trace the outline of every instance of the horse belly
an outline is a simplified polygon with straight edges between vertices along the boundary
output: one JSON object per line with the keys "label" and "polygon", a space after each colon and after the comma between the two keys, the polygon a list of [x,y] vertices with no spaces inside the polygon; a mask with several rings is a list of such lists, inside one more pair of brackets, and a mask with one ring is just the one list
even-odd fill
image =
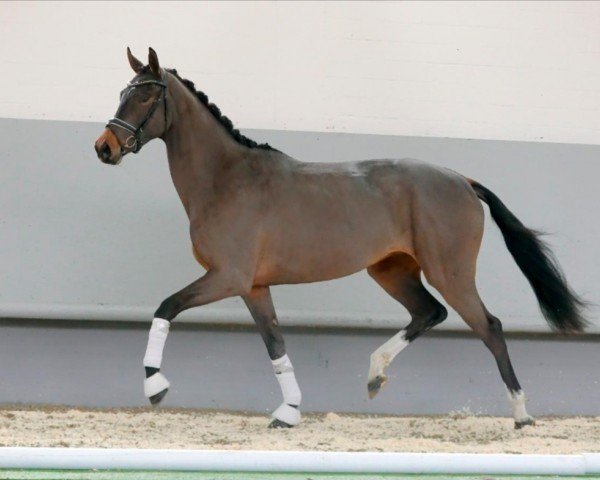
{"label": "horse belly", "polygon": [[312,175],[298,175],[293,182],[282,187],[263,224],[265,237],[256,276],[261,283],[300,283],[320,281],[343,277],[360,271],[394,252],[411,252],[411,223],[409,199],[393,166],[386,164],[380,173],[365,168],[356,174],[351,172],[332,174],[317,171]]}
{"label": "horse belly", "polygon": [[371,221],[364,229],[346,225],[311,225],[297,226],[292,224],[287,226],[285,235],[278,241],[268,241],[258,266],[256,276],[256,284],[282,284],[305,283],[329,280],[346,276],[362,270],[394,252],[408,250],[408,243],[404,235],[389,227],[389,222],[381,222]]}

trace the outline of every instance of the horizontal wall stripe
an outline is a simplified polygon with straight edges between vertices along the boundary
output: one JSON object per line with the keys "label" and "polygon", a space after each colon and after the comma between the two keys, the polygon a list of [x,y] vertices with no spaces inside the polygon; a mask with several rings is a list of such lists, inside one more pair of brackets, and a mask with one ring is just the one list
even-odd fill
{"label": "horizontal wall stripe", "polygon": [[[149,306],[109,305],[59,304],[0,304],[0,318],[11,319],[19,318],[30,319],[88,321],[143,322],[150,324],[155,308]],[[410,317],[405,311],[383,314],[366,311],[333,311],[291,310],[278,307],[277,312],[279,323],[285,327],[313,327],[356,329],[398,329],[410,322]],[[254,323],[247,309],[207,306],[185,312],[177,317],[177,323],[182,323],[252,326]],[[515,317],[505,318],[504,332],[544,333],[549,330],[537,315],[533,317]],[[439,331],[464,331],[468,329],[460,317],[454,312],[450,312],[449,318],[434,328]],[[600,325],[593,324],[585,330],[587,334],[600,334]]]}

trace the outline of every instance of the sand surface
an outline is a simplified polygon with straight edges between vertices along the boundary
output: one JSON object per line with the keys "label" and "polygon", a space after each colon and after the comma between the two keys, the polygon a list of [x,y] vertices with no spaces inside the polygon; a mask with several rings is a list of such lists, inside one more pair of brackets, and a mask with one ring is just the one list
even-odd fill
{"label": "sand surface", "polygon": [[509,418],[474,416],[460,413],[437,417],[414,417],[335,414],[305,414],[302,423],[293,429],[279,430],[266,429],[270,419],[264,415],[176,409],[90,409],[6,407],[0,410],[0,446],[156,448],[283,450],[437,452],[508,453],[539,453],[566,454],[586,452],[600,452],[600,417],[538,418],[536,426],[518,430],[513,430],[513,421]]}

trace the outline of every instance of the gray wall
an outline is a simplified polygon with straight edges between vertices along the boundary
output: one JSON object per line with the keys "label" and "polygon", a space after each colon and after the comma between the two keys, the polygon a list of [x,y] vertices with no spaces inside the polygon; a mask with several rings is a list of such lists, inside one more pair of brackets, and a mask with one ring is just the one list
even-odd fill
{"label": "gray wall", "polygon": [[[163,144],[157,141],[150,144],[137,156],[128,156],[121,167],[109,167],[96,160],[92,145],[102,128],[102,124],[0,119],[0,266],[0,317],[18,317],[129,320],[149,320],[158,304],[164,297],[203,274],[192,258],[185,215],[170,180]],[[337,161],[384,157],[415,157],[452,168],[492,188],[528,226],[539,227],[554,234],[548,237],[574,288],[600,305],[600,278],[597,243],[600,236],[598,179],[600,172],[600,146],[321,133],[247,130],[249,137],[268,142],[297,158],[310,161]],[[274,297],[283,324],[291,325],[368,326],[397,328],[406,318],[405,312],[373,284],[363,272],[341,280],[316,284],[274,288]],[[478,279],[482,295],[491,311],[502,319],[507,330],[537,331],[546,329],[528,285],[509,256],[495,227],[488,223],[479,265]],[[250,318],[239,299],[232,299],[187,313],[185,319],[218,322],[250,322]],[[455,316],[438,328],[465,328]],[[591,331],[600,332],[597,309],[591,312],[596,323]]]}
{"label": "gray wall", "polygon": [[[366,382],[370,353],[395,332],[390,330],[356,331],[284,328],[284,335],[303,394],[303,410],[403,414],[439,414],[464,410],[476,413],[510,416],[505,390],[492,355],[473,335],[429,333],[402,352],[388,369],[389,382],[375,399],[368,400]],[[56,322],[15,320],[0,322],[0,364],[9,367],[0,369],[0,403],[49,404],[101,407],[125,407],[144,406],[142,358],[147,338],[147,327],[140,323]],[[281,403],[281,394],[265,349],[255,329],[242,327],[212,328],[174,323],[167,342],[162,370],[173,384],[163,404],[174,407],[214,408],[269,413]],[[600,415],[600,386],[598,378],[598,336],[590,336],[574,341],[560,341],[555,336],[532,339],[520,336],[508,339],[509,350],[518,377],[529,399],[528,409],[532,415],[577,414]]]}

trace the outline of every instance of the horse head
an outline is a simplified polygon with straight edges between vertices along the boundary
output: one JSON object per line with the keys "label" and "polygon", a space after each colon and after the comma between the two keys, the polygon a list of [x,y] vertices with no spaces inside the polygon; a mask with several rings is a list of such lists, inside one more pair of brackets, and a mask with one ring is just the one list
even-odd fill
{"label": "horse head", "polygon": [[105,163],[115,165],[121,162],[123,156],[130,152],[137,153],[143,145],[154,138],[160,137],[168,129],[167,100],[167,87],[165,73],[160,66],[156,52],[150,47],[148,58],[148,65],[144,66],[127,47],[127,56],[131,67],[136,74],[120,94],[120,102],[114,117],[109,120],[104,130],[95,143],[95,150],[100,160]]}

